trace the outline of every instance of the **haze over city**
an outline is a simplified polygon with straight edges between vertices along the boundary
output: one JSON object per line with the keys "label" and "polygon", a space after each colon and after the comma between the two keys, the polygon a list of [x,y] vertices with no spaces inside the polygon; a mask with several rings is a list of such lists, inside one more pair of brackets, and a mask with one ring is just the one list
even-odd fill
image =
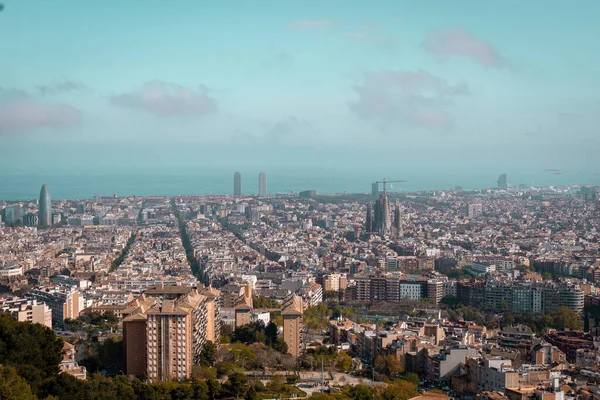
{"label": "haze over city", "polygon": [[[350,6],[344,1],[275,2],[182,2],[150,1],[115,4],[108,2],[75,2],[58,0],[50,2],[6,1],[0,20],[2,59],[0,66],[0,175],[5,179],[31,182],[32,193],[49,179],[60,185],[61,174],[126,176],[130,174],[193,173],[205,176],[214,172],[229,177],[238,169],[254,176],[261,170],[304,179],[303,174],[328,175],[323,181],[332,181],[331,192],[358,191],[358,186],[338,185],[338,177],[349,174],[361,181],[365,192],[371,180],[393,175],[405,178],[412,184],[431,182],[432,190],[447,181],[447,186],[492,186],[500,173],[508,172],[514,184],[595,184],[600,178],[596,155],[600,149],[598,84],[599,55],[593,50],[600,32],[595,16],[600,10],[598,2],[545,1],[543,8],[536,2],[381,1]],[[198,192],[211,193],[208,182],[198,178]],[[547,172],[547,168],[562,169],[561,177]],[[188,193],[185,186],[166,194]],[[128,176],[124,184],[135,184],[135,176]],[[45,181],[30,174],[49,174]]]}

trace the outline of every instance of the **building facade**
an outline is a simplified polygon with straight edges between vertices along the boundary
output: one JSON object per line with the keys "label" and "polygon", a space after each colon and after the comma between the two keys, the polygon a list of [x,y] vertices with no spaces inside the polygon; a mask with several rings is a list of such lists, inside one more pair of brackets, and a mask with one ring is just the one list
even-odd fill
{"label": "building facade", "polygon": [[44,227],[51,226],[52,224],[51,196],[47,184],[43,184],[40,192],[39,205],[39,211],[38,215],[39,215],[38,221],[39,225]]}
{"label": "building facade", "polygon": [[262,171],[259,175],[259,182],[258,186],[259,186],[258,196],[261,197],[266,197],[267,195],[267,174],[263,172]]}

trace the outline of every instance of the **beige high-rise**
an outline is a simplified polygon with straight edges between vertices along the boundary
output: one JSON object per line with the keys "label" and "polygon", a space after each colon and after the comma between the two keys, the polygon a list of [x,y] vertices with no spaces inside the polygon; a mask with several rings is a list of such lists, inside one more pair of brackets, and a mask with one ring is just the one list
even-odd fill
{"label": "beige high-rise", "polygon": [[129,304],[123,312],[123,333],[125,360],[125,370],[127,375],[145,377],[152,381],[161,380],[178,380],[190,378],[192,365],[195,359],[199,359],[202,348],[207,340],[217,341],[220,322],[216,302],[217,290],[209,288],[202,291],[208,295],[201,294],[195,288],[183,286],[168,286],[149,289]]}
{"label": "beige high-rise", "polygon": [[295,357],[299,357],[301,352],[302,332],[301,334],[302,326],[302,320],[303,310],[302,297],[293,294],[293,298],[289,303],[282,311],[283,323],[283,330],[284,340],[288,346],[288,352]]}

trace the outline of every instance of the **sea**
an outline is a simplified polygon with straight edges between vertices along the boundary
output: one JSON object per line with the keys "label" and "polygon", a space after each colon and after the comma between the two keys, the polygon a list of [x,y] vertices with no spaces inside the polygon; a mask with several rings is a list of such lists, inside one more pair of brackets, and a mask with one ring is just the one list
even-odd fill
{"label": "sea", "polygon": [[[164,196],[233,194],[233,170],[199,170],[181,169],[161,170],[83,171],[0,171],[0,200],[28,200],[37,198],[42,184],[48,184],[53,199],[88,199],[95,195],[141,196],[158,195]],[[351,193],[370,193],[372,182],[386,178],[390,180],[407,180],[401,183],[388,183],[388,191],[448,190],[460,186],[466,190],[496,187],[496,180],[502,171],[497,173],[478,171],[406,171],[393,173],[389,171],[350,171],[327,169],[309,171],[304,169],[291,170],[266,170],[269,195],[314,190],[322,194]],[[600,185],[600,177],[595,175],[557,175],[541,172],[528,173],[508,172],[509,185],[545,186],[588,185]],[[241,171],[242,177],[242,193],[250,195],[258,193],[258,171]]]}

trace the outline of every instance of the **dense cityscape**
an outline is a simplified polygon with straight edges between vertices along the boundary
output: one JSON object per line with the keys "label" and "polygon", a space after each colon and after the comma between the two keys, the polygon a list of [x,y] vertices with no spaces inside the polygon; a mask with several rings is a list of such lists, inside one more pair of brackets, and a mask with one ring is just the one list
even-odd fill
{"label": "dense cityscape", "polygon": [[[287,396],[412,398],[551,399],[583,398],[595,392],[600,375],[600,213],[600,187],[510,187],[504,173],[494,188],[468,191],[459,188],[443,191],[393,192],[391,179],[374,182],[368,194],[319,194],[314,190],[269,196],[266,172],[258,175],[257,195],[244,195],[239,172],[234,173],[232,195],[211,196],[141,197],[98,196],[77,200],[52,200],[50,187],[42,185],[39,200],[0,201],[0,308],[5,332],[11,329],[7,318],[52,329],[60,341],[60,357],[55,370],[75,381],[54,383],[51,390],[44,379],[22,374],[30,394],[78,398],[85,384],[115,386],[110,390],[123,390],[124,378],[138,397],[138,383],[154,390],[189,391],[190,396],[265,398]],[[1,350],[6,364],[11,365],[11,350]],[[10,343],[6,332],[0,343]]]}
{"label": "dense cityscape", "polygon": [[600,400],[600,79],[599,25],[600,1],[381,0],[365,2],[343,0],[95,1],[0,1],[0,400],[581,400]]}

